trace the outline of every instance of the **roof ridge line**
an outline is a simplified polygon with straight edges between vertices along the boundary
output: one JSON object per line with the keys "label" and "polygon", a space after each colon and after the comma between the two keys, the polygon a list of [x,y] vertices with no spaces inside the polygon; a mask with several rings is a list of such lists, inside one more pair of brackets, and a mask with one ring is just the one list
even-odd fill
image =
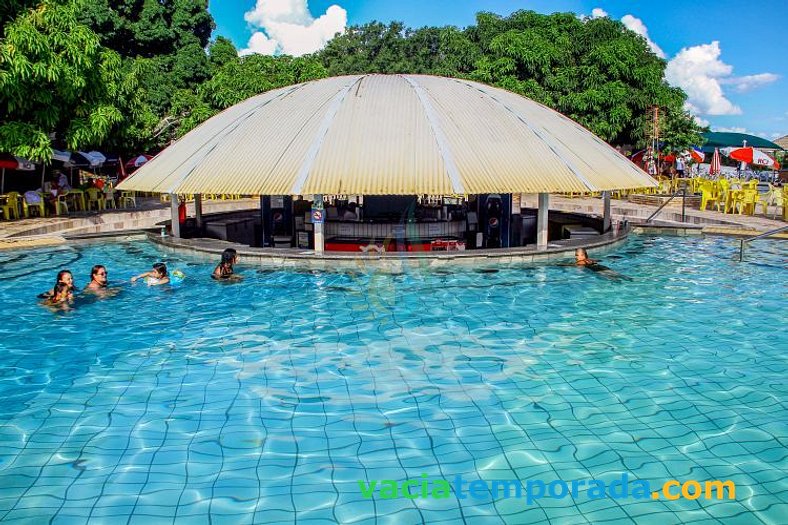
{"label": "roof ridge line", "polygon": [[340,108],[341,104],[355,85],[359,84],[368,74],[360,76],[346,86],[337,94],[331,102],[312,143],[307,151],[296,178],[291,188],[290,195],[301,195],[312,168],[330,127],[334,120]]}
{"label": "roof ridge line", "polygon": [[401,74],[397,76],[401,76],[413,89],[416,93],[424,109],[427,119],[431,126],[434,138],[437,144],[440,155],[443,161],[451,183],[454,194],[462,195],[466,193],[462,178],[457,167],[446,137],[439,123],[433,107],[423,87],[408,75]]}
{"label": "roof ridge line", "polygon": [[[255,105],[230,123],[217,133],[211,136],[211,138],[203,143],[203,146],[213,139],[220,135],[226,135],[237,129],[240,125],[251,117],[254,113],[274,100],[282,98],[305,86],[310,82],[306,82],[292,87],[275,96],[270,98],[264,102]],[[166,193],[171,194],[175,192],[176,188],[182,184],[188,176],[192,174],[197,166],[196,161],[193,166],[185,173],[178,178],[177,181],[170,185]],[[205,154],[200,157],[200,162],[203,162],[214,150],[218,145],[218,141],[212,147],[207,150]],[[178,167],[183,166],[186,162],[195,156],[190,156],[178,165]]]}
{"label": "roof ridge line", "polygon": [[[501,106],[523,123],[526,127],[541,139],[550,150],[575,176],[582,184],[591,191],[599,191],[599,189],[590,182],[575,166],[571,161],[565,158],[559,153],[551,140],[537,129],[522,116],[508,105],[499,99],[493,94],[460,79],[452,78],[456,82],[462,84],[483,94]],[[563,115],[556,111],[559,115]]]}

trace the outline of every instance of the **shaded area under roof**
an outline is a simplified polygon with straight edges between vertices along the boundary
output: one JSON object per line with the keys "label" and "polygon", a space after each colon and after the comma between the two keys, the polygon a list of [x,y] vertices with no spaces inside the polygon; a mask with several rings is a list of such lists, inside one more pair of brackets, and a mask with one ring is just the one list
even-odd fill
{"label": "shaded area under roof", "polygon": [[779,150],[783,149],[780,145],[766,139],[752,135],[740,133],[724,132],[707,132],[702,134],[706,142],[701,149],[705,152],[713,152],[715,147],[721,148],[724,147],[742,147],[745,140],[746,146],[765,149],[774,149]]}
{"label": "shaded area under roof", "polygon": [[265,195],[357,194],[388,195],[571,192],[596,191],[656,186],[655,181],[613,148],[574,121],[538,103],[505,90],[466,80],[420,75],[359,75],[329,78],[273,90],[244,101],[211,118],[152,159],[119,185],[119,189],[183,194],[206,193]]}

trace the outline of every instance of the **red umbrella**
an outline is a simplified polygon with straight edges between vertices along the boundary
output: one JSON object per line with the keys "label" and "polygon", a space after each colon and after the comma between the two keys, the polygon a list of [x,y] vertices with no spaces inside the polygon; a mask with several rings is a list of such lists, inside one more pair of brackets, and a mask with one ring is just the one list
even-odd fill
{"label": "red umbrella", "polygon": [[32,171],[35,169],[33,163],[25,159],[7,154],[0,154],[0,168],[2,172],[0,183],[0,194],[4,192],[4,182],[6,169],[28,171]]}
{"label": "red umbrella", "polygon": [[779,163],[774,159],[761,151],[751,147],[741,147],[739,148],[724,148],[722,151],[725,155],[732,159],[747,163],[769,168],[778,169],[780,168]]}
{"label": "red umbrella", "polygon": [[148,161],[154,157],[150,155],[144,154],[132,158],[124,165],[128,169],[133,169],[138,168],[144,164]]}
{"label": "red umbrella", "polygon": [[711,161],[709,171],[709,175],[719,175],[721,172],[721,160],[719,150],[718,148],[715,148]]}

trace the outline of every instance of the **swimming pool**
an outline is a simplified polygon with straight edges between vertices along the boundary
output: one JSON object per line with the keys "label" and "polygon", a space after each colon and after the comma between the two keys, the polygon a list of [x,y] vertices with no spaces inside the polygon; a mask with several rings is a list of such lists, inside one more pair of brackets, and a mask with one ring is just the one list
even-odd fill
{"label": "swimming pool", "polygon": [[[237,285],[210,281],[211,262],[164,253],[144,240],[0,254],[0,520],[4,523],[292,523],[675,523],[785,523],[788,512],[788,416],[785,306],[788,292],[787,246],[777,241],[757,241],[748,252],[749,263],[734,263],[737,242],[730,239],[637,237],[605,256],[604,263],[634,280],[616,282],[576,267],[535,266],[497,271],[413,271],[400,275],[240,270],[246,279]],[[362,497],[358,481],[437,478],[546,480],[614,479],[624,472],[657,485],[668,479],[734,480],[735,500],[542,499],[529,505],[515,498],[382,499]],[[90,266],[104,263],[122,292],[113,299],[80,302],[73,311],[53,313],[35,304],[35,294],[51,286],[58,269],[71,268],[80,287],[87,283]],[[186,282],[170,289],[125,284],[160,258],[187,274]]]}

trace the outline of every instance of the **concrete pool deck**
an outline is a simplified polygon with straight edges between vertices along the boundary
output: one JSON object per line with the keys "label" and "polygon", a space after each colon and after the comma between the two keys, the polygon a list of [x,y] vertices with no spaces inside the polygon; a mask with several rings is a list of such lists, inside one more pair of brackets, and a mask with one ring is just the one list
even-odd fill
{"label": "concrete pool deck", "polygon": [[[112,234],[150,229],[170,219],[170,205],[155,198],[139,199],[139,206],[134,209],[111,210],[59,217],[31,218],[13,221],[0,221],[0,250],[60,245],[68,243],[69,238],[88,235]],[[618,200],[613,200],[611,206],[613,219],[618,221],[627,220],[633,227],[634,233],[654,233],[686,235],[699,234],[745,236],[753,236],[787,225],[784,221],[771,219],[762,215],[749,216],[725,214],[715,211],[686,210],[686,223],[680,222],[680,209],[668,206],[657,216],[655,224],[644,225],[645,220],[657,209],[653,206]],[[596,198],[569,198],[552,195],[550,201],[550,210],[601,216],[603,212],[603,200]],[[204,214],[218,213],[259,208],[259,200],[255,198],[250,199],[203,201]],[[525,197],[523,205],[527,207],[536,207],[536,195]],[[193,203],[188,203],[188,213],[193,216]],[[774,237],[788,239],[788,235],[782,234]],[[289,250],[300,254],[304,250]]]}

